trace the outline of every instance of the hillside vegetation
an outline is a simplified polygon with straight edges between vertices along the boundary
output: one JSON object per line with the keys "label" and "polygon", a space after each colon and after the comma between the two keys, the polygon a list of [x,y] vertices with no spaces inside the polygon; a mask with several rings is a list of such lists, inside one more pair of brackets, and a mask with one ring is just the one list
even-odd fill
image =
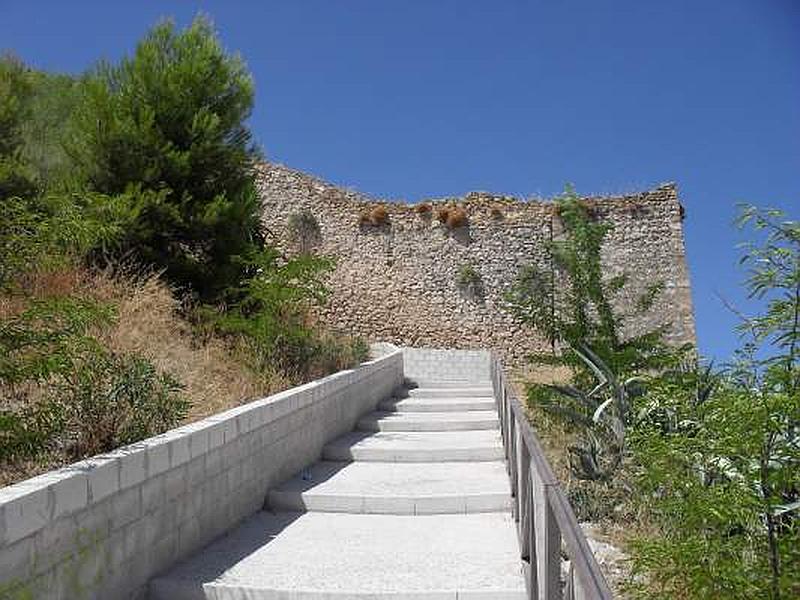
{"label": "hillside vegetation", "polygon": [[[738,224],[750,233],[750,242],[743,247],[741,262],[747,269],[746,288],[761,310],[751,315],[739,313],[742,348],[721,368],[702,360],[692,347],[672,348],[663,343],[665,327],[625,338],[621,333],[629,315],[615,310],[613,300],[627,286],[628,274],[609,278],[601,271],[600,250],[610,226],[594,220],[570,189],[557,201],[566,236],[551,244],[554,272],[525,268],[507,297],[509,308],[548,337],[555,350],[532,357],[534,364],[558,369],[567,376],[557,383],[528,383],[527,398],[532,417],[566,478],[571,502],[582,520],[603,522],[620,535],[632,557],[632,576],[621,586],[629,597],[647,599],[787,599],[800,597],[800,289],[800,223],[778,211],[742,206]],[[636,311],[649,311],[663,284],[654,281],[636,303]]]}
{"label": "hillside vegetation", "polygon": [[166,21],[150,30],[131,55],[116,64],[102,63],[79,77],[33,71],[12,56],[0,59],[0,414],[0,485],[162,432],[170,428],[363,360],[367,351],[362,341],[332,337],[309,321],[309,308],[326,300],[323,278],[333,265],[329,259],[304,254],[288,257],[268,246],[262,233],[252,169],[260,154],[246,125],[254,100],[254,83],[242,60],[223,51],[209,23],[201,17],[182,32]]}

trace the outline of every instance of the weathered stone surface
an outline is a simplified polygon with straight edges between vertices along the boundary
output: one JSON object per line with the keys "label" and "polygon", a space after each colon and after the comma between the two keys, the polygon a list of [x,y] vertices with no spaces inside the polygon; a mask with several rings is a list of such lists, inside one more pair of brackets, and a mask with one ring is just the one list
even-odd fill
{"label": "weathered stone surface", "polygon": [[[451,348],[487,348],[497,350],[508,364],[520,365],[531,351],[545,349],[541,338],[503,309],[503,296],[523,265],[534,264],[549,270],[551,262],[545,245],[563,232],[551,203],[523,200],[481,192],[426,202],[432,209],[422,215],[415,205],[399,202],[380,202],[279,165],[265,164],[260,166],[258,181],[263,203],[263,221],[274,243],[288,253],[296,251],[288,223],[291,215],[306,209],[318,219],[320,231],[314,251],[337,258],[337,267],[330,280],[332,299],[318,317],[334,330],[407,346]],[[609,277],[627,271],[631,282],[617,301],[627,309],[649,284],[662,280],[665,288],[648,317],[631,320],[630,332],[671,322],[670,339],[675,342],[695,342],[695,333],[682,230],[682,210],[675,185],[668,184],[651,191],[618,197],[586,199],[596,217],[614,225],[602,254]],[[450,230],[436,219],[439,208],[460,206],[467,212],[468,226]],[[480,274],[482,297],[465,293],[458,285],[459,269],[468,265]],[[389,215],[383,226],[359,225],[359,215],[381,204]]]}

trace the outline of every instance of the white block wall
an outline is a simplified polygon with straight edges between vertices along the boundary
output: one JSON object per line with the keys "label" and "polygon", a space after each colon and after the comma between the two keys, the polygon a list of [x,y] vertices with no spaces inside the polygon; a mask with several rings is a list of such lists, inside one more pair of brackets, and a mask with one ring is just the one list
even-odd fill
{"label": "white block wall", "polygon": [[402,350],[404,359],[404,370],[406,378],[420,385],[442,383],[451,383],[464,382],[469,383],[486,382],[491,379],[491,353],[487,350],[468,350],[417,348],[404,347]]}
{"label": "white block wall", "polygon": [[373,410],[379,401],[389,396],[403,382],[403,355],[398,349],[353,369],[250,403],[148,440],[0,489],[0,599],[111,599],[118,600],[145,598],[147,581],[262,508],[267,490],[320,458],[322,447],[332,439],[351,430],[360,416]]}

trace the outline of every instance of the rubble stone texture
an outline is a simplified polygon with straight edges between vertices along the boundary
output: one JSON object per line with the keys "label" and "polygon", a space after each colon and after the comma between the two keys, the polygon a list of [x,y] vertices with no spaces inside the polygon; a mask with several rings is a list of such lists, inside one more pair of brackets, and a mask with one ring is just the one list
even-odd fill
{"label": "rubble stone texture", "polygon": [[[280,165],[266,163],[259,166],[258,183],[263,205],[263,222],[272,241],[288,254],[296,252],[288,226],[290,216],[305,209],[311,212],[319,223],[320,235],[313,250],[317,254],[335,257],[338,263],[330,280],[331,300],[319,313],[320,320],[334,331],[407,346],[467,349],[486,348],[497,350],[510,367],[522,366],[528,353],[549,348],[539,335],[512,316],[503,306],[503,295],[524,265],[533,263],[543,269],[553,268],[545,244],[564,234],[552,203],[474,192],[462,197],[424,201],[432,210],[418,210],[419,204],[375,200]],[[593,217],[613,224],[603,250],[604,269],[609,277],[626,272],[631,281],[616,301],[620,308],[632,311],[634,299],[652,283],[662,281],[665,289],[648,315],[629,321],[627,331],[631,333],[670,323],[668,338],[673,343],[695,342],[695,330],[682,227],[683,212],[675,184],[667,184],[650,191],[617,197],[585,198]],[[442,208],[466,210],[468,225],[451,230],[436,217]],[[481,294],[467,293],[458,281],[459,271],[469,265],[481,276]],[[378,227],[359,217],[379,206],[385,207],[389,219]]]}

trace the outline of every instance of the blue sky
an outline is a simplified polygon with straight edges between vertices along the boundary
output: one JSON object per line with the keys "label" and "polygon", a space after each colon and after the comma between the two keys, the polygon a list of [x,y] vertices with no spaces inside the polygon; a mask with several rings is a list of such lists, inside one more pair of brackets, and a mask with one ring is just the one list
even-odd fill
{"label": "blue sky", "polygon": [[566,0],[550,1],[514,0],[476,1],[400,0],[150,2],[0,0],[0,46],[39,68],[78,73],[100,58],[115,60],[131,51],[142,34],[163,15],[185,25],[199,9],[211,15],[227,48],[242,53],[254,75],[258,91],[251,127],[269,158],[377,196],[409,200],[481,190],[550,197],[571,181],[582,194],[615,193],[646,189],[666,181],[676,181],[687,212],[685,229],[701,351],[724,359],[737,344],[733,316],[723,308],[717,293],[746,308],[735,246],[742,238],[730,225],[740,200],[783,208],[800,219],[800,2],[793,0]]}

